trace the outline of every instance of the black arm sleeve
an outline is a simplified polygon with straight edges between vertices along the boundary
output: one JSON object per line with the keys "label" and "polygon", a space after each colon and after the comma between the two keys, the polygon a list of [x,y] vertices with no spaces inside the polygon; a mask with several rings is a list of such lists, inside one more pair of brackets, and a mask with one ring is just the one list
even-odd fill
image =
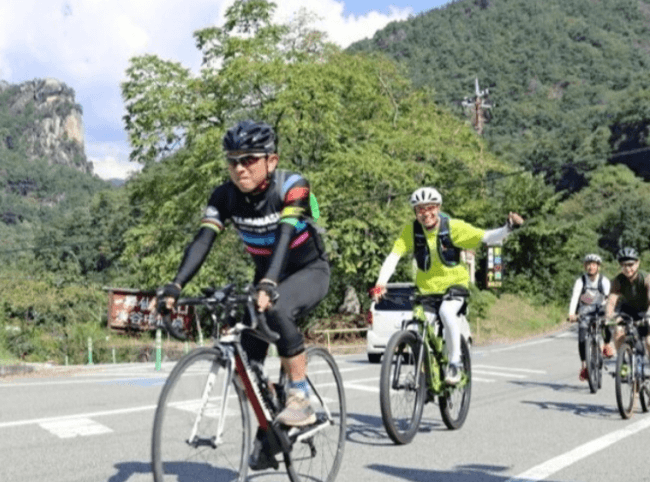
{"label": "black arm sleeve", "polygon": [[193,240],[186,248],[184,257],[179,268],[176,276],[174,282],[179,284],[181,287],[191,280],[201,266],[208,254],[216,237],[216,233],[213,229],[205,228],[201,228]]}
{"label": "black arm sleeve", "polygon": [[295,228],[290,224],[284,222],[280,222],[276,232],[276,243],[274,247],[271,261],[268,269],[263,279],[267,279],[277,283],[280,277],[284,271],[288,260],[290,243]]}

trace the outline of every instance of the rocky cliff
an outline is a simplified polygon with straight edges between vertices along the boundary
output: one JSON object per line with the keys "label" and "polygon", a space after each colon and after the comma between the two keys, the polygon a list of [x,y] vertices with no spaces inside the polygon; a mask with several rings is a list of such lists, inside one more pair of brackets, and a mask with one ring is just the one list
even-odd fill
{"label": "rocky cliff", "polygon": [[16,85],[12,85],[0,80],[0,111],[22,121],[20,128],[0,133],[4,134],[0,140],[0,149],[16,149],[19,145],[23,145],[28,159],[45,158],[50,165],[55,164],[66,165],[92,175],[93,169],[92,163],[87,160],[84,148],[84,130],[82,118],[82,107],[76,103],[74,90],[58,80],[49,78],[47,79],[36,79]]}

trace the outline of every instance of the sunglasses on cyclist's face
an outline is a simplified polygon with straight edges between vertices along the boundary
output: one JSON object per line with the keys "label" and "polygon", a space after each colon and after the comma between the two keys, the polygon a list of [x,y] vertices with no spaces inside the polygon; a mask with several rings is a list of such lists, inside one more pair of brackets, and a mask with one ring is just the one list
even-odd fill
{"label": "sunglasses on cyclist's face", "polygon": [[261,159],[267,157],[266,155],[262,154],[254,154],[256,155],[251,155],[240,157],[227,157],[228,165],[232,168],[236,168],[238,164],[245,168],[249,168]]}
{"label": "sunglasses on cyclist's face", "polygon": [[436,211],[436,210],[440,208],[440,204],[428,204],[426,205],[420,205],[415,207],[415,209],[416,213],[421,214],[427,213],[431,212],[432,213]]}
{"label": "sunglasses on cyclist's face", "polygon": [[623,262],[619,263],[620,267],[623,268],[632,268],[635,266],[636,262],[637,261],[629,261],[627,262]]}

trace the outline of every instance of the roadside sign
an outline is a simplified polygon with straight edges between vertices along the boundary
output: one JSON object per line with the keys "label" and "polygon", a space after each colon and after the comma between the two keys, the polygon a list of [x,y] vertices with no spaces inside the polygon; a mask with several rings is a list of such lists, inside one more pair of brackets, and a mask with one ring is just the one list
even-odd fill
{"label": "roadside sign", "polygon": [[502,287],[503,277],[502,246],[487,246],[487,278],[486,283],[488,288],[496,289]]}
{"label": "roadside sign", "polygon": [[[160,316],[149,311],[149,304],[155,296],[155,291],[146,291],[123,288],[104,288],[109,292],[108,309],[108,328],[124,331],[147,331],[156,329],[160,320]],[[186,305],[178,305],[172,319],[172,324],[181,324],[188,332],[191,328],[195,307]]]}

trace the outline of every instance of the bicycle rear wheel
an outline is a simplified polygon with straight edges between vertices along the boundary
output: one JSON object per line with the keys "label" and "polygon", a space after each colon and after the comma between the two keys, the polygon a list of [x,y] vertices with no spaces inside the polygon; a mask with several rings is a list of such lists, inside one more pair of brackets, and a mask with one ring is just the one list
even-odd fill
{"label": "bicycle rear wheel", "polygon": [[[246,396],[234,375],[228,387],[229,391],[224,398],[224,385],[227,378],[226,361],[219,350],[214,348],[200,348],[191,352],[180,360],[170,374],[160,396],[154,420],[152,443],[152,464],[155,482],[184,481],[245,481],[247,472],[250,443],[250,421]],[[218,440],[217,434],[222,412],[225,425]]]}
{"label": "bicycle rear wheel", "polygon": [[311,347],[306,350],[308,371],[307,375],[310,391],[310,403],[316,414],[317,422],[305,428],[289,430],[290,438],[295,441],[290,454],[285,454],[285,460],[289,477],[292,482],[311,481],[331,482],[335,480],[342,461],[346,434],[346,403],[342,378],[334,359],[328,351],[320,347]]}
{"label": "bicycle rear wheel", "polygon": [[621,347],[617,356],[615,382],[616,398],[619,412],[624,419],[629,418],[632,414],[634,403],[635,391],[634,360],[633,350],[628,343],[624,343]]}
{"label": "bicycle rear wheel", "polygon": [[471,362],[468,344],[464,337],[461,336],[461,360],[463,372],[460,383],[456,386],[451,388],[439,397],[439,407],[443,421],[449,430],[454,430],[460,428],[464,423],[468,414],[471,396]]}
{"label": "bicycle rear wheel", "polygon": [[410,442],[414,437],[418,429],[422,415],[426,390],[426,385],[423,368],[418,374],[417,369],[420,350],[420,342],[417,336],[413,331],[406,330],[395,333],[388,342],[383,358],[380,375],[380,407],[384,426],[391,440],[397,444],[405,444]]}
{"label": "bicycle rear wheel", "polygon": [[597,338],[593,334],[588,337],[586,345],[586,363],[588,375],[588,381],[591,393],[596,393],[599,387],[600,368],[599,357],[600,349]]}

